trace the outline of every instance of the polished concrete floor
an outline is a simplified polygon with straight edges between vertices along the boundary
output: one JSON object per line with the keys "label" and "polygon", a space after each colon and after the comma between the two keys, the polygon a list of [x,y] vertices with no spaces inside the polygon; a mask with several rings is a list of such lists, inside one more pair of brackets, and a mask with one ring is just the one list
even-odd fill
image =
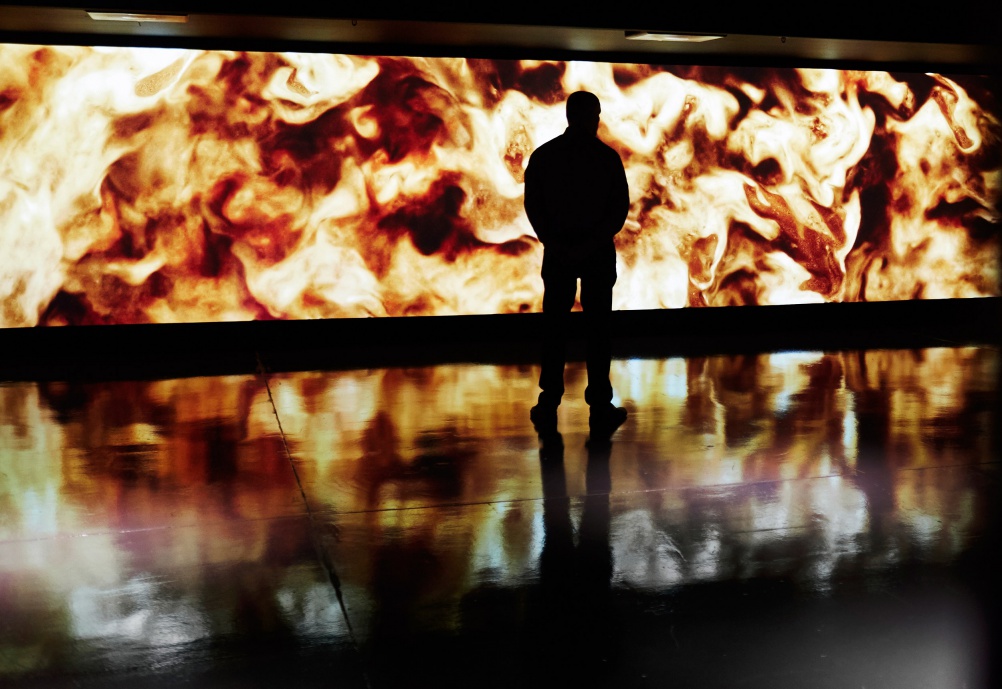
{"label": "polished concrete floor", "polygon": [[521,686],[982,688],[999,679],[990,652],[999,640],[995,552],[1000,538],[1000,356],[996,347],[810,352],[613,361],[613,383],[631,418],[608,440],[588,437],[583,366],[571,365],[557,436],[539,439],[528,420],[538,370],[532,366],[444,365],[417,368],[273,373],[144,381],[0,383],[0,686],[139,686],[510,687]]}

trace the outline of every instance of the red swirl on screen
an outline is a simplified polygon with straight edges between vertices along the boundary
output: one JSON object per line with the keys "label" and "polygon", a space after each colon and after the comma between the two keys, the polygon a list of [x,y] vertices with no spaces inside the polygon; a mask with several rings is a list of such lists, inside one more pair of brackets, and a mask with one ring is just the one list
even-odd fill
{"label": "red swirl on screen", "polygon": [[147,323],[535,312],[542,306],[541,248],[522,210],[523,173],[533,149],[564,131],[566,95],[582,88],[598,95],[603,109],[599,136],[621,154],[630,181],[632,208],[617,241],[619,276],[613,306],[624,309],[997,296],[1002,165],[999,105],[987,78],[858,71],[659,66],[603,63],[348,56],[321,54],[0,45],[0,327],[77,324]]}

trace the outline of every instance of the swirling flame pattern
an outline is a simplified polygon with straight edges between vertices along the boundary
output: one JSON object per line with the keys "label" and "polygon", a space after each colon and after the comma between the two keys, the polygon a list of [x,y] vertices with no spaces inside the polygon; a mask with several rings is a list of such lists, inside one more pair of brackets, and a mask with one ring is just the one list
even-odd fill
{"label": "swirling flame pattern", "polygon": [[620,267],[616,309],[997,296],[1002,163],[999,106],[988,78],[823,69],[736,68],[571,62],[0,44],[0,326],[169,322],[531,312],[541,309],[540,248],[522,210],[522,175],[532,149],[563,131],[563,99],[576,89],[592,90],[603,102],[602,138],[621,153],[631,185],[632,209],[617,242]]}

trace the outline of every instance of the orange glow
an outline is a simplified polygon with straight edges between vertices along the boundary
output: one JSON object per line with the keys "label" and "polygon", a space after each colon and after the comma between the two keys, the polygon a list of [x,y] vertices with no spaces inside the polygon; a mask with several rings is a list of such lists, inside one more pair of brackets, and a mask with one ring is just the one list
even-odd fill
{"label": "orange glow", "polygon": [[0,45],[0,303],[0,326],[508,313],[541,309],[540,247],[522,211],[522,176],[531,151],[563,130],[565,94],[587,88],[603,101],[602,138],[617,149],[626,164],[633,204],[625,229],[617,239],[620,279],[614,295],[616,309],[987,296],[999,294],[1000,123],[983,78],[814,69],[672,67],[626,64],[57,46]]}

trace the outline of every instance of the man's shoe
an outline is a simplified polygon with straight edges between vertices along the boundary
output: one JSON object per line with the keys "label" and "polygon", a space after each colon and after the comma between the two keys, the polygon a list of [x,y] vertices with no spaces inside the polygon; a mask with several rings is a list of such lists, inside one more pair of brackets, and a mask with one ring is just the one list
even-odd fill
{"label": "man's shoe", "polygon": [[589,427],[593,433],[610,435],[620,426],[626,421],[628,414],[626,409],[609,404],[608,406],[595,408],[591,409],[589,420]]}
{"label": "man's shoe", "polygon": [[530,419],[538,434],[547,434],[555,432],[557,428],[557,407],[553,406],[537,404],[530,409]]}

